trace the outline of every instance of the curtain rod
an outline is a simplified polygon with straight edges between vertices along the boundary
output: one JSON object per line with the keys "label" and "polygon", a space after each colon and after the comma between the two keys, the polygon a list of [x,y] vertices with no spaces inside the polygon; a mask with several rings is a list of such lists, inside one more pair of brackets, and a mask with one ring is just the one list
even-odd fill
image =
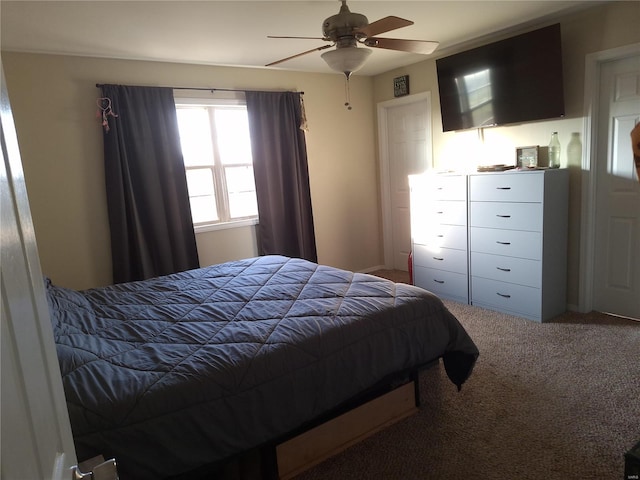
{"label": "curtain rod", "polygon": [[[239,92],[256,91],[260,91],[262,90],[240,89],[218,88],[196,87],[178,87],[172,86],[174,87],[163,87],[166,88],[171,88],[175,90],[187,90],[208,91],[212,92],[219,91]],[[107,85],[114,85],[112,84],[104,84],[96,83],[96,88],[100,88]],[[294,92],[303,95],[304,95],[304,92]]]}

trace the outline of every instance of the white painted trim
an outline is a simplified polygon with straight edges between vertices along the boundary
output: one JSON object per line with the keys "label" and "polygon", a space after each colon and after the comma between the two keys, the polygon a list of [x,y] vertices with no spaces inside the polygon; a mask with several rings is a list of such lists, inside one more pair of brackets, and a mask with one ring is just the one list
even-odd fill
{"label": "white painted trim", "polygon": [[254,218],[225,222],[209,224],[194,225],[194,230],[196,234],[214,231],[252,226],[259,224],[259,218]]}
{"label": "white painted trim", "polygon": [[431,168],[433,165],[433,149],[431,115],[431,92],[420,93],[397,98],[390,100],[377,103],[378,134],[378,153],[380,164],[380,184],[383,242],[384,264],[383,268],[388,269],[392,268],[393,264],[392,239],[390,177],[390,164],[387,137],[387,131],[388,127],[387,122],[388,109],[399,106],[419,102],[426,101],[428,113],[427,117],[426,132],[429,143],[429,147],[427,153],[427,163]]}
{"label": "white painted trim", "polygon": [[592,167],[595,163],[595,156],[598,150],[597,140],[598,136],[598,99],[600,91],[600,75],[601,65],[608,61],[616,60],[640,54],[640,42],[629,45],[590,54],[585,57],[584,126],[585,141],[584,146],[585,150],[582,161],[581,198],[580,266],[578,312],[588,312],[592,310],[593,302],[595,251],[595,201],[597,177],[593,172]]}

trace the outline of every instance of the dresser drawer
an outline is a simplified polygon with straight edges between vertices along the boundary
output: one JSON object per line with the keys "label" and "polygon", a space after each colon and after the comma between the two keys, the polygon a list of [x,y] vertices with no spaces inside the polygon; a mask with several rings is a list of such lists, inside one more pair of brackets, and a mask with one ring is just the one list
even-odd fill
{"label": "dresser drawer", "polygon": [[470,251],[524,258],[535,260],[541,260],[542,236],[540,232],[533,232],[475,227],[470,227]]}
{"label": "dresser drawer", "polygon": [[432,248],[450,248],[467,251],[467,227],[463,225],[430,225],[425,228],[424,231],[414,238],[414,243],[425,245]]}
{"label": "dresser drawer", "polygon": [[499,255],[494,255],[476,252],[472,252],[471,257],[471,275],[475,277],[479,277],[538,288],[541,284],[542,273],[541,262],[537,260],[524,259]]}
{"label": "dresser drawer", "polygon": [[466,303],[468,302],[468,278],[466,274],[455,273],[417,266],[414,270],[414,284],[418,286],[434,293],[439,296],[446,297]]}
{"label": "dresser drawer", "polygon": [[426,194],[433,200],[459,200],[466,201],[467,197],[467,191],[466,176],[460,175],[441,175],[435,174],[433,175],[429,175],[425,184]]}
{"label": "dresser drawer", "polygon": [[476,277],[472,277],[471,286],[471,296],[472,304],[478,306],[483,306],[507,312],[525,316],[529,318],[540,320],[541,314],[541,289],[535,288]]}
{"label": "dresser drawer", "polygon": [[415,266],[419,266],[466,274],[467,272],[467,251],[446,248],[432,249],[422,245],[414,244],[413,261]]}
{"label": "dresser drawer", "polygon": [[471,202],[470,207],[470,225],[493,228],[519,230],[536,231],[542,231],[543,215],[542,203],[491,202]]}
{"label": "dresser drawer", "polygon": [[442,224],[467,225],[467,205],[465,201],[443,201],[442,200],[432,202],[428,207],[427,217],[433,223]]}
{"label": "dresser drawer", "polygon": [[544,193],[544,172],[529,172],[531,173],[474,175],[470,176],[470,201],[542,202]]}

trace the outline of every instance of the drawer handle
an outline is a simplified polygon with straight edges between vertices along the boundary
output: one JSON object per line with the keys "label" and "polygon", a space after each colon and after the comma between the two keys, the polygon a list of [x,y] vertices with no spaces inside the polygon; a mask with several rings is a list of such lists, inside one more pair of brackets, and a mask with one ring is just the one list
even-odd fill
{"label": "drawer handle", "polygon": [[504,245],[509,245],[512,243],[508,242],[496,241],[497,244]]}
{"label": "drawer handle", "polygon": [[434,213],[438,214],[442,214],[445,212],[443,211],[438,211]]}
{"label": "drawer handle", "polygon": [[496,189],[501,190],[509,190],[512,188],[510,187],[496,187]]}
{"label": "drawer handle", "polygon": [[496,294],[504,298],[511,298],[511,295],[507,294],[503,294],[499,292],[495,292],[498,293]]}
{"label": "drawer handle", "polygon": [[444,284],[445,282],[445,281],[434,279],[433,281],[440,284]]}
{"label": "drawer handle", "polygon": [[497,217],[502,218],[511,218],[511,215],[506,215],[496,214]]}
{"label": "drawer handle", "polygon": [[496,267],[498,270],[506,272],[510,272],[512,270],[508,268]]}
{"label": "drawer handle", "polygon": [[433,257],[434,260],[443,261],[444,259],[445,258],[439,257]]}
{"label": "drawer handle", "polygon": [[438,234],[437,236],[438,238],[442,238],[445,236],[442,234]]}

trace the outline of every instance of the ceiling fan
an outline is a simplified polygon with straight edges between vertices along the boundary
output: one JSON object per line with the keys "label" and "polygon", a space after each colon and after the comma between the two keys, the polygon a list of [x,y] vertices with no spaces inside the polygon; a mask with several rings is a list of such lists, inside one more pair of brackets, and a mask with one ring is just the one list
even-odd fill
{"label": "ceiling fan", "polygon": [[428,41],[377,37],[377,35],[414,24],[414,22],[394,16],[388,16],[369,24],[367,17],[358,13],[353,13],[349,10],[346,0],[341,0],[341,7],[339,13],[325,19],[322,25],[323,37],[308,37],[268,36],[268,38],[311,39],[320,40],[331,43],[281,59],[266,65],[272,66],[311,53],[327,49],[336,46],[335,50],[325,52],[321,56],[331,68],[345,74],[348,80],[352,73],[362,67],[368,57],[371,53],[371,49],[359,47],[358,43],[367,47],[380,48],[427,55],[432,53],[438,47],[438,42]]}

